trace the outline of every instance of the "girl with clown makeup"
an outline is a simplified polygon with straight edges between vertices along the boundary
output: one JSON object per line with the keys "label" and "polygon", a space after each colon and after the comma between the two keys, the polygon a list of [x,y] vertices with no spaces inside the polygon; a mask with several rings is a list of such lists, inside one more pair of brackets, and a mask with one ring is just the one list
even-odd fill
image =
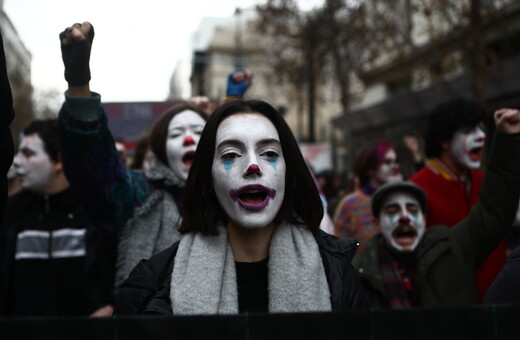
{"label": "girl with clown makeup", "polygon": [[87,210],[92,221],[97,224],[118,247],[117,271],[115,281],[116,288],[127,277],[130,271],[141,259],[150,257],[166,248],[179,239],[178,224],[181,218],[181,197],[197,145],[207,117],[203,110],[193,105],[181,104],[168,109],[157,121],[151,129],[149,143],[155,157],[146,171],[129,170],[121,163],[114,145],[114,141],[107,124],[107,115],[100,103],[100,95],[90,91],[89,84],[90,79],[89,58],[95,31],[90,23],[84,22],[67,28],[60,36],[62,55],[65,67],[65,77],[68,83],[65,102],[60,113],[60,130],[63,143],[63,164],[68,179]]}
{"label": "girl with clown makeup", "polygon": [[356,158],[354,165],[354,173],[359,179],[360,185],[360,189],[344,197],[338,205],[334,217],[334,232],[336,236],[354,238],[360,242],[358,254],[362,253],[367,243],[373,235],[377,234],[380,230],[373,225],[372,220],[372,214],[370,208],[371,197],[377,188],[388,182],[402,179],[397,160],[396,148],[393,143],[385,140],[381,140],[365,147]]}
{"label": "girl with clown makeup", "polygon": [[147,313],[169,315],[220,314],[234,314],[244,312],[271,312],[340,311],[363,308],[365,303],[357,275],[350,263],[357,248],[357,241],[350,239],[339,239],[318,229],[324,211],[317,189],[288,125],[274,108],[262,101],[233,101],[221,105],[210,117],[203,132],[187,182],[183,203],[185,208],[181,229],[181,240],[165,251],[140,264],[133,270],[116,297],[116,314]]}

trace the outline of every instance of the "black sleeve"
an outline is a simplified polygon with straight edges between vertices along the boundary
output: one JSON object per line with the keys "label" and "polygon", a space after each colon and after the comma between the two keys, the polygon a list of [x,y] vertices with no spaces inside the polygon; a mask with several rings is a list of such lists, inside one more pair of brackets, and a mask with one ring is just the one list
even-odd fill
{"label": "black sleeve", "polygon": [[[7,177],[7,173],[13,161],[14,147],[12,137],[9,126],[14,118],[14,110],[11,90],[7,74],[6,61],[2,35],[0,30],[0,224],[4,222],[4,214],[7,202],[7,194],[8,190]],[[3,288],[4,282],[4,275],[6,268],[2,268],[3,272],[0,270],[0,315],[5,314],[5,302],[7,297]],[[5,225],[0,225],[0,264],[4,263],[3,258],[5,250]]]}
{"label": "black sleeve", "polygon": [[174,260],[178,246],[178,242],[172,246],[161,252],[155,255],[148,260],[141,260],[139,264],[133,269],[129,276],[117,290],[115,296],[114,314],[119,315],[132,315],[145,313],[149,314],[172,315],[169,299],[169,290]]}
{"label": "black sleeve", "polygon": [[0,220],[2,222],[7,198],[7,180],[6,175],[8,170],[12,163],[14,153],[14,149],[12,137],[9,127],[10,124],[14,118],[14,110],[11,90],[7,74],[6,61],[2,36],[0,31]]}
{"label": "black sleeve", "polygon": [[504,267],[490,287],[487,291],[483,302],[486,304],[496,303],[494,304],[509,303],[520,303],[520,247],[517,247],[509,256]]}
{"label": "black sleeve", "polygon": [[343,280],[344,284],[344,289],[343,298],[341,302],[341,311],[364,310],[369,308],[365,295],[363,287],[358,273],[351,264],[349,264],[347,270],[344,271],[344,276]]}

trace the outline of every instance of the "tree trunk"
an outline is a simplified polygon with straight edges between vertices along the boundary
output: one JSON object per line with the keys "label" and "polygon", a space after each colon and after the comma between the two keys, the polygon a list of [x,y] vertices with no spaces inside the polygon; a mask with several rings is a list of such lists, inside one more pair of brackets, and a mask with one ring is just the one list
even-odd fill
{"label": "tree trunk", "polygon": [[470,51],[472,82],[472,88],[475,101],[483,105],[486,101],[485,86],[486,75],[485,46],[482,27],[482,19],[480,11],[481,9],[481,0],[471,0],[470,17],[470,32],[472,44]]}

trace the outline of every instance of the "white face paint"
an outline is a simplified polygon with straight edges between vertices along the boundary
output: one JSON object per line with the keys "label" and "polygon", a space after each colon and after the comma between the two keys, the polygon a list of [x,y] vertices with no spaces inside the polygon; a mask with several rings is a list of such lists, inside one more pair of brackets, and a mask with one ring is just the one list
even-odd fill
{"label": "white face paint", "polygon": [[54,170],[52,162],[44,148],[44,144],[40,137],[36,134],[31,134],[33,135],[24,136],[20,144],[19,150],[14,159],[13,163],[22,188],[34,191],[40,191],[50,183]]}
{"label": "white face paint", "polygon": [[399,171],[399,166],[397,162],[397,156],[395,150],[389,149],[386,153],[384,157],[383,161],[377,170],[375,177],[378,183],[382,184],[381,185],[391,181],[401,180],[402,178]]}
{"label": "white face paint", "polygon": [[470,170],[476,170],[480,168],[482,153],[486,136],[484,131],[478,126],[470,128],[464,128],[456,131],[453,137],[451,145],[451,151],[461,165]]}
{"label": "white face paint", "polygon": [[520,201],[519,203],[518,209],[517,211],[515,220],[513,224],[515,226],[520,226]]}
{"label": "white face paint", "polygon": [[195,152],[197,146],[203,129],[205,125],[205,121],[200,115],[193,111],[186,110],[175,115],[169,124],[166,145],[166,151],[168,163],[175,175],[182,180],[186,181],[190,170]]}
{"label": "white face paint", "polygon": [[392,247],[400,251],[405,252],[413,251],[419,243],[425,231],[425,223],[424,216],[418,201],[413,195],[406,192],[395,192],[389,194],[384,201],[382,207],[379,218],[381,230],[384,238]]}
{"label": "white face paint", "polygon": [[212,168],[212,176],[217,198],[221,206],[230,220],[238,226],[249,229],[254,229],[266,227],[274,220],[284,200],[286,166],[277,130],[268,118],[260,114],[245,113],[232,115],[223,120],[218,128],[216,136],[216,146]]}

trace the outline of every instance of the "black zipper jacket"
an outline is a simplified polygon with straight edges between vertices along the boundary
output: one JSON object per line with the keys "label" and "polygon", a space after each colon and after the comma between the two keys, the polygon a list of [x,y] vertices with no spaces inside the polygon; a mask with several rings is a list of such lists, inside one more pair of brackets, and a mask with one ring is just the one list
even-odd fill
{"label": "black zipper jacket", "polygon": [[1,281],[0,302],[1,315],[20,316],[42,316],[87,315],[112,301],[114,271],[116,251],[116,247],[112,239],[107,235],[103,235],[92,225],[88,222],[86,215],[69,188],[53,195],[43,195],[24,190],[10,198],[7,205],[6,214],[1,234],[0,250],[1,262],[0,277]]}

